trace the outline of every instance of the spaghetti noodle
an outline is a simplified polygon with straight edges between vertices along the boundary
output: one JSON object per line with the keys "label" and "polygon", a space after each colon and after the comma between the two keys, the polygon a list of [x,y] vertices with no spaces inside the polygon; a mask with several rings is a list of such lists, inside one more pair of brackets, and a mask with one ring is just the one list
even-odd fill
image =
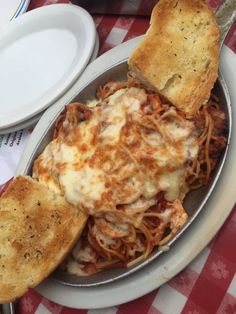
{"label": "spaghetti noodle", "polygon": [[68,272],[80,275],[87,275],[113,267],[129,267],[149,256],[155,247],[164,245],[173,238],[188,220],[188,216],[182,205],[186,193],[209,182],[211,173],[219,156],[226,144],[227,123],[225,114],[219,109],[217,99],[213,98],[201,108],[196,116],[190,118],[165,101],[156,93],[147,90],[135,83],[123,82],[110,82],[98,89],[96,105],[92,108],[79,103],[70,104],[59,118],[56,125],[53,140],[35,162],[33,171],[34,177],[65,196],[69,202],[77,205],[87,212],[89,218],[81,238],[63,265]]}

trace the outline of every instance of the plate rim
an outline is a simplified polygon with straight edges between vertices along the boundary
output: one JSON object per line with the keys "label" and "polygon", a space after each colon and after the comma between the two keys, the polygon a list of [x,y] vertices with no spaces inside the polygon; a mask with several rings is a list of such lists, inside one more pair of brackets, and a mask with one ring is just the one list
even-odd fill
{"label": "plate rim", "polygon": [[[233,123],[232,128],[232,136],[227,158],[219,180],[215,188],[216,193],[213,193],[194,223],[191,226],[176,242],[169,252],[165,253],[152,263],[139,271],[125,278],[119,280],[113,283],[97,287],[83,288],[64,286],[56,282],[51,279],[47,279],[36,288],[39,293],[56,303],[69,307],[84,309],[94,309],[118,305],[135,299],[157,288],[161,285],[169,280],[190,263],[202,250],[209,242],[223,224],[233,208],[235,201],[233,185],[229,181],[228,177],[232,179],[233,173],[232,168],[236,169],[236,162],[232,155],[236,153],[235,132],[235,127]],[[32,150],[32,145],[29,150],[29,145],[39,140],[44,131],[41,128],[43,124],[57,113],[63,102],[68,101],[73,98],[77,88],[81,79],[89,73],[96,64],[89,65],[81,77],[66,96],[47,111],[33,132],[25,152]],[[112,53],[116,54],[120,62],[125,55],[124,50],[127,54],[134,47],[138,40],[132,40],[117,47],[101,56],[99,62],[105,61],[108,56],[112,57]],[[209,219],[206,226],[206,218],[214,216],[214,208],[223,204],[217,200],[217,196],[222,188],[228,188],[227,192],[228,200],[223,200],[225,208],[220,208],[216,222],[213,218],[211,222],[212,228],[209,228]],[[231,54],[229,48],[224,47],[222,54],[222,62],[233,56],[236,64],[236,57],[233,53]],[[198,243],[194,245],[190,245],[190,251],[184,250],[184,244],[192,242],[194,234],[198,236]],[[22,173],[26,160],[22,159],[18,169],[18,173]],[[174,258],[177,251],[183,253],[178,255],[178,261],[171,264],[172,259]],[[203,225],[206,229],[204,236],[201,234]],[[233,112],[233,120],[236,120],[234,109]],[[226,80],[228,87],[230,82]],[[236,75],[232,71],[231,75]],[[91,294],[93,294],[93,298],[91,300]],[[230,94],[233,92],[231,88]]]}
{"label": "plate rim", "polygon": [[44,92],[43,96],[43,100],[40,100],[35,108],[29,111],[25,109],[23,110],[24,114],[4,117],[1,117],[0,122],[0,130],[9,128],[31,118],[35,115],[51,106],[54,102],[68,90],[78,78],[84,70],[90,59],[94,50],[96,39],[96,29],[94,21],[91,15],[84,9],[76,5],[61,3],[45,6],[32,10],[21,16],[9,23],[8,27],[0,30],[0,41],[3,42],[5,48],[4,41],[15,32],[17,32],[17,28],[20,27],[26,28],[32,24],[30,23],[38,23],[39,19],[50,18],[51,14],[63,13],[67,12],[67,14],[77,15],[80,19],[78,20],[80,24],[78,24],[80,30],[83,23],[85,27],[85,22],[82,21],[86,19],[86,27],[84,28],[89,35],[87,41],[85,50],[82,63],[78,57],[77,58],[76,64],[63,81],[56,84],[56,88],[50,91],[50,97],[48,100]]}
{"label": "plate rim", "polygon": [[26,11],[30,3],[30,0],[21,0],[14,14],[10,20],[10,21]]}
{"label": "plate rim", "polygon": [[[14,10],[14,13],[8,14],[8,22],[2,24],[1,26],[4,26],[11,21],[16,18],[20,15],[24,13],[27,9],[30,3],[30,0],[18,0],[17,2],[13,3],[12,2],[11,8],[15,9]],[[7,1],[5,0],[5,2],[9,2],[9,0]]]}
{"label": "plate rim", "polygon": [[32,126],[38,122],[43,114],[43,112],[40,112],[38,113],[32,117],[28,119],[23,121],[18,124],[2,129],[0,129],[0,135],[6,135],[10,133],[16,132],[23,129],[28,128]]}

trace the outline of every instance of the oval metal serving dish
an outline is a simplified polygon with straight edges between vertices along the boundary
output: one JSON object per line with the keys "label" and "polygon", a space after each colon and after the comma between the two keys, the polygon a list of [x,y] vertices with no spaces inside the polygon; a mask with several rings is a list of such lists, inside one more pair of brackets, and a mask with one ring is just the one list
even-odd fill
{"label": "oval metal serving dish", "polygon": [[[170,248],[178,238],[186,229],[190,227],[194,220],[200,212],[213,191],[221,172],[226,156],[230,139],[231,129],[231,109],[229,95],[225,84],[223,78],[219,77],[215,85],[213,92],[219,98],[222,110],[227,114],[229,130],[228,137],[228,144],[217,165],[212,175],[212,179],[208,185],[187,194],[184,203],[184,207],[189,216],[189,221],[180,231],[168,244]],[[112,269],[93,275],[86,277],[80,277],[62,272],[59,268],[52,274],[52,278],[63,284],[68,285],[82,287],[96,286],[114,281],[129,275],[140,269],[149,263],[154,261],[158,264],[158,256],[164,252],[157,248],[156,248],[149,257],[148,259],[128,269]],[[90,100],[94,99],[97,88],[109,80],[125,80],[127,73],[127,59],[122,58],[119,62],[116,62],[112,65],[107,62],[105,67],[102,72],[97,71],[97,76],[90,70],[90,76],[87,75],[87,81],[79,90],[78,94],[74,97],[70,98],[70,102],[78,101],[84,103]],[[32,154],[27,160],[27,165],[25,165],[23,170],[24,174],[31,175],[32,168],[34,161],[37,157],[44,149],[51,139],[55,124],[56,119],[64,109],[65,103],[59,105],[47,127],[42,134],[39,141],[34,149]],[[90,69],[92,68],[93,64],[91,64]],[[22,168],[20,172],[22,174]]]}

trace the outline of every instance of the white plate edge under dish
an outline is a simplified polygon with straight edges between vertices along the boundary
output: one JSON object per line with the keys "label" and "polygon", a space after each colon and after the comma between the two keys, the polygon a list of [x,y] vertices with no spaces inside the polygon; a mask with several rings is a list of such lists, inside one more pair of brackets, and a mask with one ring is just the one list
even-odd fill
{"label": "white plate edge under dish", "polygon": [[89,45],[87,53],[84,59],[84,64],[75,72],[75,68],[67,77],[67,84],[61,88],[61,83],[57,88],[57,93],[54,93],[55,96],[50,99],[50,101],[45,101],[44,99],[45,104],[33,112],[27,112],[25,116],[19,115],[13,121],[11,117],[9,122],[1,123],[0,129],[5,129],[20,123],[24,121],[29,119],[40,112],[46,109],[51,105],[71,87],[81,74],[83,72],[94,52],[94,48],[96,47],[96,29],[95,24],[92,17],[86,10],[81,7],[72,4],[58,3],[45,6],[32,10],[12,21],[7,28],[0,29],[0,37],[10,36],[17,28],[23,24],[32,22],[37,18],[41,18],[42,13],[46,15],[66,10],[74,14],[76,13],[80,19],[82,15],[87,21],[86,27],[86,31],[89,26],[90,35],[88,45]]}
{"label": "white plate edge under dish", "polygon": [[[35,289],[40,293],[49,299],[65,306],[77,308],[101,308],[121,304],[137,298],[153,290],[170,279],[180,271],[194,259],[207,244],[219,229],[222,225],[232,209],[235,202],[234,179],[234,174],[236,170],[236,161],[234,157],[236,153],[235,132],[235,127],[233,123],[232,138],[225,165],[214,192],[208,201],[201,213],[196,220],[176,242],[169,252],[165,253],[145,268],[134,274],[111,284],[93,288],[75,288],[61,285],[49,279],[47,279]],[[82,76],[66,96],[46,112],[33,133],[26,148],[25,155],[32,153],[34,147],[42,135],[48,122],[57,112],[63,102],[68,101],[75,95],[76,89],[84,76],[89,71],[85,71]],[[222,62],[223,66],[222,70],[234,102],[236,103],[236,93],[233,86],[236,76],[233,72],[232,66],[226,62],[236,62],[236,56],[225,46],[222,52]],[[109,61],[111,65],[115,62],[123,59],[128,56],[133,47],[136,45],[138,40],[133,40],[116,48],[111,52],[115,55],[109,55]],[[27,162],[27,158],[23,158],[17,172],[21,174]],[[108,56],[106,54],[99,59],[105,61]],[[233,110],[233,122],[236,122],[235,110]],[[222,195],[226,195],[226,199],[222,199]],[[87,69],[92,69],[90,65]]]}

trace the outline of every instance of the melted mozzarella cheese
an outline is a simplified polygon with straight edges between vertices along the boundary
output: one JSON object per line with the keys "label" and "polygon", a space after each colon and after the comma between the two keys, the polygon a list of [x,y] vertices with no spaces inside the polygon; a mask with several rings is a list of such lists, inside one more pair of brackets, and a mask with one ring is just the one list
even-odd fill
{"label": "melted mozzarella cheese", "polygon": [[119,141],[120,137],[120,132],[123,126],[125,125],[126,121],[126,115],[125,108],[122,106],[117,106],[117,107],[116,111],[112,106],[107,106],[103,111],[103,116],[105,119],[106,126],[102,131],[100,135],[101,139],[103,140],[105,144],[115,144]]}
{"label": "melted mozzarella cheese", "polygon": [[179,140],[183,138],[185,138],[190,135],[188,134],[190,133],[188,128],[185,128],[181,127],[177,124],[173,123],[170,123],[165,125],[165,128],[170,136],[171,136],[171,138],[175,140]]}
{"label": "melted mozzarella cheese", "polygon": [[147,98],[147,94],[146,93],[143,89],[132,87],[129,88],[121,89],[117,91],[108,98],[108,101],[109,105],[116,106],[122,106],[130,113],[137,111],[140,109],[140,105],[145,102]]}
{"label": "melted mozzarella cheese", "polygon": [[[69,145],[65,143],[58,143],[56,140],[52,142],[50,148],[52,157],[55,163],[68,166],[69,165],[74,163],[77,157],[77,151],[76,147]],[[63,170],[62,167],[59,169]]]}
{"label": "melted mozzarella cheese", "polygon": [[158,217],[161,218],[162,223],[167,224],[170,220],[171,215],[172,213],[172,209],[170,208],[166,208],[165,211],[162,212],[158,214]]}
{"label": "melted mozzarella cheese", "polygon": [[116,241],[110,237],[105,235],[104,234],[102,231],[103,230],[98,230],[96,227],[96,235],[99,240],[103,242],[105,246],[109,247],[111,245],[115,245],[116,243]]}
{"label": "melted mozzarella cheese", "polygon": [[132,88],[119,90],[113,94],[108,98],[108,104],[103,108],[101,121],[106,123],[106,125],[103,129],[100,135],[105,144],[115,144],[119,141],[120,137],[120,133],[122,128],[126,123],[126,115],[136,112],[140,109],[140,105],[145,102],[147,97],[145,91],[141,89],[136,88]]}
{"label": "melted mozzarella cheese", "polygon": [[33,178],[35,178],[39,180],[39,181],[57,194],[61,194],[62,192],[60,187],[59,182],[52,173],[53,165],[53,160],[51,152],[51,142],[45,149],[38,159],[35,163],[33,169]]}
{"label": "melted mozzarella cheese", "polygon": [[76,261],[74,260],[69,260],[67,263],[67,269],[68,273],[73,274],[79,276],[88,276],[88,273],[85,271],[83,271],[83,266]]}
{"label": "melted mozzarella cheese", "polygon": [[180,184],[184,174],[184,170],[182,169],[178,170],[173,172],[167,173],[162,174],[159,179],[159,184],[160,190],[165,191],[165,196],[166,200],[171,201],[172,201],[178,198],[180,194],[180,190],[181,186]]}
{"label": "melted mozzarella cheese", "polygon": [[90,246],[88,246],[82,247],[80,241],[78,241],[74,248],[73,247],[72,254],[73,258],[77,261],[82,262],[90,262],[94,260],[95,260],[95,253]]}
{"label": "melted mozzarella cheese", "polygon": [[[96,115],[93,115],[88,121],[84,121],[79,124],[79,128],[77,128],[79,139],[78,137],[78,142],[80,142],[76,144],[81,144],[83,143],[91,146],[94,144],[92,144],[97,134],[96,130],[98,127],[99,123]],[[77,136],[76,132],[75,133]]]}
{"label": "melted mozzarella cheese", "polygon": [[168,110],[168,115],[166,116],[170,118],[168,120],[164,119],[164,121],[161,121],[161,125],[163,129],[169,136],[172,140],[177,141],[182,140],[180,139],[185,139],[192,133],[193,129],[193,124],[190,122],[186,120],[180,120],[178,117],[176,120],[177,114],[176,109],[172,107]]}
{"label": "melted mozzarella cheese", "polygon": [[152,181],[148,180],[146,180],[143,185],[142,188],[143,196],[144,194],[145,198],[149,199],[156,195],[157,191],[157,187],[156,186]]}
{"label": "melted mozzarella cheese", "polygon": [[86,105],[91,108],[95,107],[98,103],[99,103],[97,99],[93,99],[91,100],[86,102]]}
{"label": "melted mozzarella cheese", "polygon": [[164,143],[164,139],[161,135],[160,133],[155,131],[155,132],[150,133],[146,135],[145,134],[145,139],[147,143],[151,146],[155,148],[159,147],[160,145]]}
{"label": "melted mozzarella cheese", "polygon": [[73,204],[82,204],[89,208],[93,208],[94,202],[101,199],[102,194],[105,192],[105,179],[104,172],[99,169],[92,169],[86,165],[86,166],[81,169],[71,170],[73,169],[68,169],[62,174],[59,177],[60,184],[64,191],[68,201]]}
{"label": "melted mozzarella cheese", "polygon": [[185,190],[185,169],[186,161],[194,159],[198,152],[198,145],[193,134],[194,124],[190,121],[178,118],[175,109],[171,108],[165,114],[168,119],[164,118],[156,121],[159,125],[159,129],[152,128],[148,129],[143,128],[140,122],[144,113],[141,105],[147,101],[147,93],[142,89],[132,87],[119,90],[109,97],[105,103],[91,109],[91,116],[88,120],[78,123],[64,139],[53,140],[39,158],[34,169],[36,175],[40,180],[54,189],[60,188],[69,202],[81,205],[91,213],[108,210],[110,205],[115,206],[121,204],[131,204],[143,197],[147,200],[153,199],[158,192],[163,191],[167,200],[171,201],[181,196]]}

